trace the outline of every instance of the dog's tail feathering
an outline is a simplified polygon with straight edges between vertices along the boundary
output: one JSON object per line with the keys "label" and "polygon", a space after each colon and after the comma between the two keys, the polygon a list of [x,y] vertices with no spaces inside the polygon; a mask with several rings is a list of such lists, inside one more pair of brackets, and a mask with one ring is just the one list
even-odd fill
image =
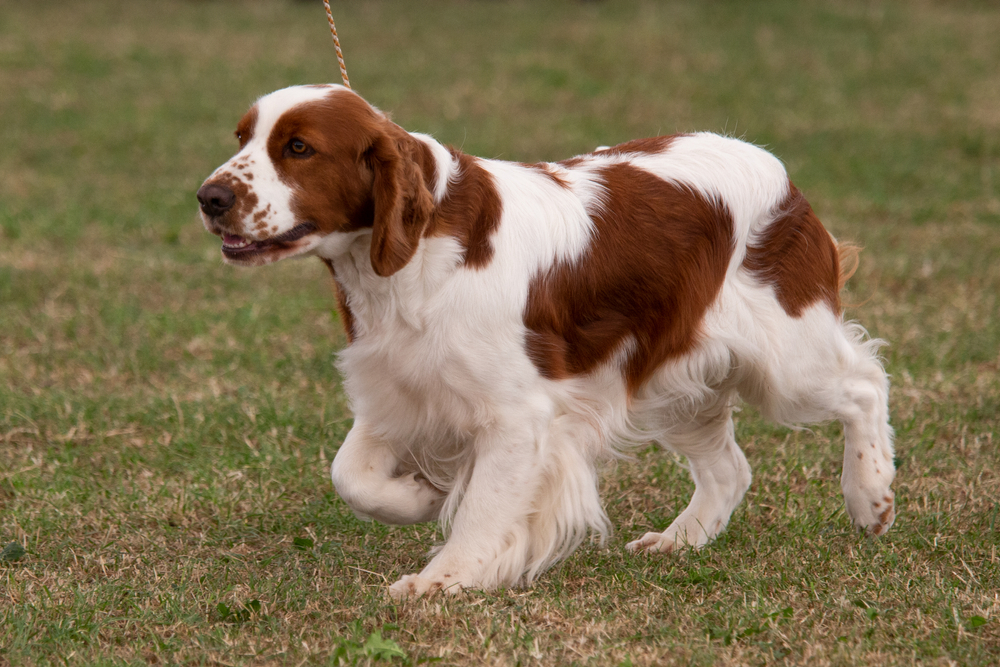
{"label": "dog's tail feathering", "polygon": [[839,271],[838,282],[838,292],[842,291],[845,287],[848,280],[852,277],[859,267],[860,259],[860,254],[863,248],[856,244],[849,242],[837,242],[837,250]]}

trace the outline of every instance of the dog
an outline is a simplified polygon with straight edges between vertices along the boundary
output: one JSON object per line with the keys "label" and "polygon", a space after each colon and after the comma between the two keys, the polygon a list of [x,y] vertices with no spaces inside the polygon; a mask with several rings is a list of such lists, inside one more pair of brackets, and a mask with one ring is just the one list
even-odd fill
{"label": "dog", "polygon": [[358,516],[397,525],[439,520],[447,539],[419,574],[406,574],[388,589],[397,599],[445,590],[526,585],[593,534],[603,541],[611,530],[598,491],[598,468],[629,445],[656,441],[685,457],[696,486],[691,502],[664,532],[649,532],[626,545],[633,552],[663,552],[704,546],[723,530],[751,483],[751,470],[734,437],[732,413],[742,399],[779,424],[842,421],[845,437],[842,488],[850,520],[870,535],[883,535],[894,522],[892,430],[888,420],[888,380],[877,352],[883,343],[843,318],[839,297],[858,249],[835,242],[773,154],[742,141],[707,133],[640,139],[557,162],[527,164],[477,158],[400,127],[350,89],[337,85],[289,87],[260,98],[237,124],[238,152],[203,183],[197,194],[205,227],[220,238],[227,263],[252,267],[292,257],[318,256],[330,270],[348,343],[338,360],[356,421],[332,462],[332,484]]}

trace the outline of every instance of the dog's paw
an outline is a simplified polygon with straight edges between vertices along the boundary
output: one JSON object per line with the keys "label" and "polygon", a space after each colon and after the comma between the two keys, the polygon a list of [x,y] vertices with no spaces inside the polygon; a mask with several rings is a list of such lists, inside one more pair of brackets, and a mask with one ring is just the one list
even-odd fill
{"label": "dog's paw", "polygon": [[433,595],[440,590],[450,594],[456,594],[462,591],[462,585],[446,574],[444,578],[431,578],[410,574],[403,577],[389,587],[389,593],[392,598],[399,600]]}
{"label": "dog's paw", "polygon": [[870,536],[879,536],[885,534],[893,524],[895,517],[894,493],[890,490],[886,489],[876,494],[853,494],[849,497],[845,494],[847,502],[847,510],[854,526],[863,531]]}
{"label": "dog's paw", "polygon": [[632,552],[659,553],[669,553],[689,548],[697,549],[707,544],[725,527],[725,522],[720,519],[711,524],[712,531],[710,535],[696,518],[682,514],[662,533],[650,532],[645,534],[642,538],[628,543],[625,548]]}
{"label": "dog's paw", "polygon": [[691,546],[674,531],[667,530],[662,533],[651,532],[647,533],[641,538],[633,541],[626,544],[626,549],[631,552],[636,553],[669,553],[687,548]]}
{"label": "dog's paw", "polygon": [[633,553],[641,552],[650,553],[654,553],[673,550],[673,545],[668,545],[663,542],[663,533],[648,532],[641,538],[630,542],[626,544],[626,550]]}

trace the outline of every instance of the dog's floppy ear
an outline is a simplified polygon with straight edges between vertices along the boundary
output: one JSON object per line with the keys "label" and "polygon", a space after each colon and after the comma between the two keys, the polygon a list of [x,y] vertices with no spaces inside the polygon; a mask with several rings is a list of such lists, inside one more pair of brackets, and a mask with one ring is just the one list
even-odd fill
{"label": "dog's floppy ear", "polygon": [[373,192],[374,206],[374,218],[371,248],[371,261],[375,273],[384,277],[390,276],[401,269],[412,258],[433,209],[433,200],[424,180],[421,168],[414,155],[413,139],[400,128],[390,125],[391,130],[377,135],[367,153],[374,176]]}

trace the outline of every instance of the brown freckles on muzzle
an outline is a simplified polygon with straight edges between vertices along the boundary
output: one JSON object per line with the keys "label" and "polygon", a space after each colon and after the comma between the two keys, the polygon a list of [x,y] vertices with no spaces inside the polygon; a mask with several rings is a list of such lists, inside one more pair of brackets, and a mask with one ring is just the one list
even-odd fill
{"label": "brown freckles on muzzle", "polygon": [[206,228],[211,232],[218,235],[225,233],[240,233],[243,221],[249,213],[253,212],[258,202],[257,196],[247,184],[232,174],[224,172],[214,176],[203,184],[197,192],[197,198],[204,217]]}

